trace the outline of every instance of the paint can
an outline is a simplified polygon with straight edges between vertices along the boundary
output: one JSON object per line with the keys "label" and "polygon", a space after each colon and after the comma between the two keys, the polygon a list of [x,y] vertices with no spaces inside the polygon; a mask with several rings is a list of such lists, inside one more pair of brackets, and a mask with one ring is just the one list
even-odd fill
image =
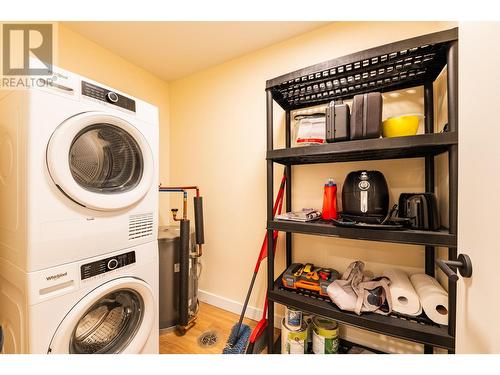
{"label": "paint can", "polygon": [[312,328],[313,324],[312,323],[313,315],[304,315],[303,317],[303,321],[304,321],[307,327],[307,346],[308,350],[312,350]]}
{"label": "paint can", "polygon": [[288,328],[293,331],[296,331],[301,329],[303,321],[303,315],[302,311],[293,308],[287,307],[286,306],[285,315],[285,323]]}
{"label": "paint can", "polygon": [[335,321],[327,319],[320,317],[314,317],[312,321],[313,347],[313,354],[337,354],[339,346],[338,323]]}
{"label": "paint can", "polygon": [[281,350],[282,354],[307,354],[307,326],[304,322],[299,330],[291,330],[287,327],[285,321],[283,317],[281,325]]}

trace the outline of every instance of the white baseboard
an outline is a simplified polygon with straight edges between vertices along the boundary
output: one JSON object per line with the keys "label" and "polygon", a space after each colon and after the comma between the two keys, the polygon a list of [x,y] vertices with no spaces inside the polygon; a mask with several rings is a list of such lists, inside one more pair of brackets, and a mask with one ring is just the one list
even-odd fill
{"label": "white baseboard", "polygon": [[[238,302],[203,290],[198,290],[198,299],[202,302],[209,304],[227,311],[240,315],[243,307],[243,303]],[[245,317],[257,321],[259,321],[262,317],[263,309],[251,306],[247,306]],[[281,321],[284,316],[277,316],[275,313],[274,321],[274,325],[277,329],[281,327]]]}

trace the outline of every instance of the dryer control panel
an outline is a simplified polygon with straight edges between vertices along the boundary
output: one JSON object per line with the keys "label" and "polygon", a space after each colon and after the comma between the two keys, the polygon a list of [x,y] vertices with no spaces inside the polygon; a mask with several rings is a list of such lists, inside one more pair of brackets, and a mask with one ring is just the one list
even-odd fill
{"label": "dryer control panel", "polygon": [[134,112],[136,111],[136,104],[134,100],[124,96],[120,94],[98,86],[82,80],[81,85],[82,95],[120,107],[128,110]]}
{"label": "dryer control panel", "polygon": [[85,264],[81,266],[81,278],[82,280],[96,276],[125,266],[136,262],[135,251],[130,252],[111,257],[99,260],[91,263]]}

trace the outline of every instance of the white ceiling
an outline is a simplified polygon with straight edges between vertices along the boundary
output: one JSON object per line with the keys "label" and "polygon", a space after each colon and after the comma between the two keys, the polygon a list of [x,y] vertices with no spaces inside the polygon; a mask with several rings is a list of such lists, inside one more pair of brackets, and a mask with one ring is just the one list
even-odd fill
{"label": "white ceiling", "polygon": [[328,22],[63,22],[64,25],[117,54],[167,81],[175,80],[195,72],[240,56],[325,25]]}

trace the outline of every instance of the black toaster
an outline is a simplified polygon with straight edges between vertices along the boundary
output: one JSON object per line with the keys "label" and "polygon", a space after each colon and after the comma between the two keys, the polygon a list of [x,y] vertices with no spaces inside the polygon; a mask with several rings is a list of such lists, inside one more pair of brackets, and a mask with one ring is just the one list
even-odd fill
{"label": "black toaster", "polygon": [[408,219],[408,223],[411,229],[428,230],[438,230],[440,226],[436,197],[434,193],[402,193],[399,198],[398,207],[398,217]]}

